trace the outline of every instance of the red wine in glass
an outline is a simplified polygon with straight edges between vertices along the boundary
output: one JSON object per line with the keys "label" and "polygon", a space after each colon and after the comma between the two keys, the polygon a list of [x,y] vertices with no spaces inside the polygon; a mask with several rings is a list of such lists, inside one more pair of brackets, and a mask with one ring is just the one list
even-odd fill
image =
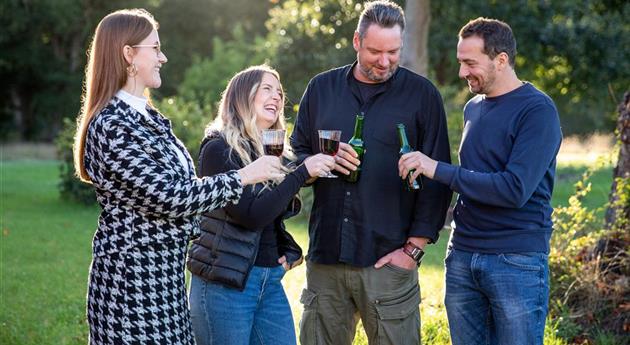
{"label": "red wine in glass", "polygon": [[262,131],[262,141],[264,153],[267,155],[282,156],[284,147],[285,133],[285,129],[268,129]]}
{"label": "red wine in glass", "polygon": [[263,144],[264,152],[267,155],[271,155],[280,157],[283,153],[284,145],[283,143],[279,144]]}
{"label": "red wine in glass", "polygon": [[320,136],[319,140],[320,150],[325,154],[329,155],[334,156],[337,154],[339,147],[339,140],[321,138]]}
{"label": "red wine in glass", "polygon": [[[341,130],[318,130],[319,140],[319,147],[321,152],[328,155],[335,156],[339,149],[339,144],[341,136]],[[332,174],[329,172],[320,177],[333,178],[337,178],[337,176]]]}

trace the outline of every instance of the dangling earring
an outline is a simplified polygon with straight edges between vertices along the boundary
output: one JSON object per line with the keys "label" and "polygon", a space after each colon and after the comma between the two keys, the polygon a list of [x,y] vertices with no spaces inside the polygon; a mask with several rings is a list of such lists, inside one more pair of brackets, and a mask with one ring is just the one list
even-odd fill
{"label": "dangling earring", "polygon": [[138,71],[136,65],[133,63],[131,63],[126,69],[129,76],[134,77],[137,75]]}

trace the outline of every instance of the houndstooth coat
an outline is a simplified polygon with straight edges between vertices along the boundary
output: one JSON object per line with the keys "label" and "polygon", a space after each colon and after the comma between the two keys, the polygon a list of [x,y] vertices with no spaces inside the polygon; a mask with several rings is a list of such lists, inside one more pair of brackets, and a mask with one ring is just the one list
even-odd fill
{"label": "houndstooth coat", "polygon": [[[93,241],[93,259],[90,270],[87,303],[87,317],[90,329],[90,344],[193,344],[185,286],[184,269],[185,256],[188,240],[198,232],[197,214],[221,207],[240,198],[242,187],[238,174],[234,171],[210,177],[196,178],[193,162],[182,144],[172,133],[170,122],[154,110],[149,110],[151,116],[145,117],[115,96],[109,103],[90,123],[86,137],[84,163],[95,188],[98,201],[102,209]],[[171,146],[172,142],[179,147],[188,161],[188,168],[184,166]]]}

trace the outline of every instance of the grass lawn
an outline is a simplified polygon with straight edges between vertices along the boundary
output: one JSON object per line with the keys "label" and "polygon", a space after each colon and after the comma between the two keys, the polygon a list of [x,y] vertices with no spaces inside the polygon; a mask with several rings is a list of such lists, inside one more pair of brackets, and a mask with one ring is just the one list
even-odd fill
{"label": "grass lawn", "polygon": [[[0,344],[38,345],[47,344],[86,344],[87,328],[85,321],[85,301],[87,277],[91,254],[91,240],[97,221],[98,209],[61,201],[57,190],[58,176],[57,161],[1,161],[0,165],[0,285]],[[442,263],[449,232],[444,231],[438,244],[429,247],[420,271],[422,294],[422,330],[424,344],[449,344],[443,300],[443,270]],[[573,166],[559,169],[554,205],[566,204],[566,199],[572,192],[572,185],[579,179],[584,166]],[[299,297],[304,284],[304,264],[288,273],[284,281],[293,309],[297,326],[302,309],[299,303]],[[587,205],[602,205],[607,199],[611,178],[611,168],[607,167],[598,171],[593,178],[594,191],[587,201]],[[289,222],[289,228],[305,248],[307,244],[305,224],[298,221]],[[359,329],[355,344],[367,344],[363,332]],[[548,331],[547,344],[562,344]]]}

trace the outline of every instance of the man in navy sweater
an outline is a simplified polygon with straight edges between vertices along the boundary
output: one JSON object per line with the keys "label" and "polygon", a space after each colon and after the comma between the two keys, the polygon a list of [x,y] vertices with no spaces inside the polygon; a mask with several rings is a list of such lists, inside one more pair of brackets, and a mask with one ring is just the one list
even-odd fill
{"label": "man in navy sweater", "polygon": [[550,201],[553,189],[556,160],[562,137],[557,110],[552,100],[529,83],[519,80],[514,69],[516,43],[510,26],[498,20],[478,18],[466,24],[459,33],[457,56],[460,65],[459,76],[467,80],[470,91],[476,94],[464,107],[464,129],[459,153],[461,166],[457,166],[434,160],[419,152],[404,155],[399,162],[399,174],[404,177],[412,169],[448,186],[459,195],[454,211],[453,229],[445,261],[446,271],[446,287],[445,302],[453,344],[542,344],[548,305],[548,264],[549,242],[552,229]]}

